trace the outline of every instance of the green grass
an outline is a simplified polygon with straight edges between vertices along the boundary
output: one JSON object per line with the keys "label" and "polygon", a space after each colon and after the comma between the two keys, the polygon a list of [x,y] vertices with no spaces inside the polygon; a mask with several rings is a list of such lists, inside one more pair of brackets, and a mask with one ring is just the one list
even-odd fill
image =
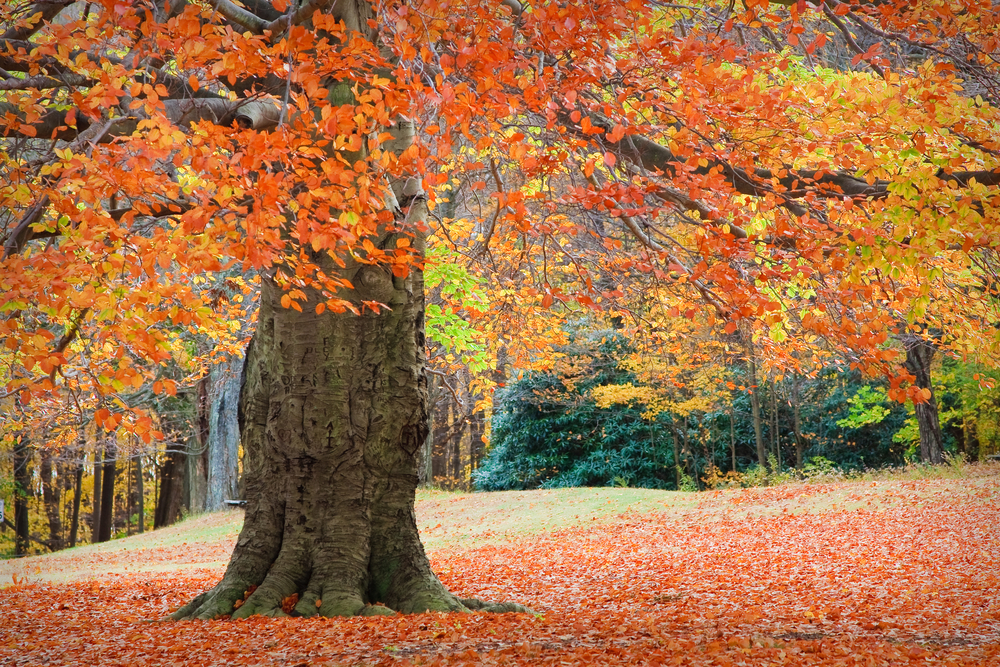
{"label": "green grass", "polygon": [[[905,503],[932,501],[941,490],[974,497],[990,503],[1000,502],[1000,465],[951,464],[935,467],[915,467],[843,481],[796,483],[769,487],[693,493],[626,488],[574,488],[547,490],[469,493],[422,490],[417,494],[416,515],[427,552],[473,548],[487,544],[517,541],[560,530],[616,521],[622,516],[657,512],[690,523],[755,516],[841,511],[890,509]],[[85,545],[51,554],[0,562],[0,586],[9,585],[15,576],[33,581],[70,581],[117,573],[185,571],[208,568],[221,574],[243,523],[243,512],[237,509],[189,517],[173,526],[101,544]]]}

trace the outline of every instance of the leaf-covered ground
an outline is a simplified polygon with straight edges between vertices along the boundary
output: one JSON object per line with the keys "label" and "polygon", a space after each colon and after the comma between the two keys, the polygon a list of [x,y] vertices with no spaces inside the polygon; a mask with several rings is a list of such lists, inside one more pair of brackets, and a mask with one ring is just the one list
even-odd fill
{"label": "leaf-covered ground", "polygon": [[150,623],[219,579],[239,523],[234,514],[203,517],[141,538],[2,565],[0,597],[0,665],[200,665],[479,664],[904,665],[911,664],[1000,665],[1000,473],[994,472],[968,479],[801,485],[700,494],[597,489],[474,495],[434,494],[423,496],[417,508],[434,566],[446,584],[459,594],[528,604],[538,615],[430,614],[390,618],[302,619]]}

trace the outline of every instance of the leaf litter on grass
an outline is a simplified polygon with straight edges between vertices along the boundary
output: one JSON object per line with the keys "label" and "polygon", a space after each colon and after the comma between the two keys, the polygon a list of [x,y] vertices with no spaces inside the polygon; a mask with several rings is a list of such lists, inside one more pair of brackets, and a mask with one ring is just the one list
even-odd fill
{"label": "leaf litter on grass", "polygon": [[[580,515],[578,524],[546,533],[462,546],[455,542],[431,553],[432,563],[446,585],[461,595],[526,603],[539,614],[429,614],[373,619],[253,619],[237,621],[149,623],[217,581],[219,568],[117,574],[66,583],[28,583],[0,589],[0,665],[412,665],[457,664],[820,665],[1000,665],[1000,478],[985,479],[840,484],[824,489],[780,487],[771,499],[752,489],[707,496],[688,510],[632,511],[611,522]],[[819,499],[822,511],[773,511],[775,502],[808,508]],[[461,530],[457,520],[447,530]]]}

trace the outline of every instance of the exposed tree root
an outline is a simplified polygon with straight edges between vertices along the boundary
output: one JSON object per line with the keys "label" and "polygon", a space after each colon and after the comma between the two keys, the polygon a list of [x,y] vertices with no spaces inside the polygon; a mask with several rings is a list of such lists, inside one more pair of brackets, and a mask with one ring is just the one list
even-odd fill
{"label": "exposed tree root", "polygon": [[260,588],[239,592],[238,587],[224,580],[214,588],[199,595],[190,602],[168,616],[165,620],[209,620],[221,618],[240,619],[255,615],[274,617],[307,617],[392,616],[398,613],[418,613],[432,611],[444,611],[458,613],[480,612],[497,613],[532,613],[528,607],[512,602],[489,602],[474,598],[458,598],[444,590],[444,595],[433,598],[427,595],[422,595],[394,609],[380,603],[367,603],[359,596],[332,593],[324,598],[306,592],[300,600],[295,593],[279,600],[269,593],[258,596]]}

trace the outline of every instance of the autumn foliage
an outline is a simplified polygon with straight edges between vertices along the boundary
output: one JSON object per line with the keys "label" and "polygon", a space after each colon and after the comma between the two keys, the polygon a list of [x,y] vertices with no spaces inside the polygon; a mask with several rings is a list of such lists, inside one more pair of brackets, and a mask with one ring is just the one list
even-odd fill
{"label": "autumn foliage", "polygon": [[[984,665],[1000,660],[1000,599],[997,594],[1000,486],[994,469],[979,478],[800,485],[696,495],[648,492],[636,510],[619,516],[579,511],[560,530],[536,535],[490,535],[475,521],[481,505],[504,506],[503,514],[573,508],[570,497],[544,497],[541,492],[442,497],[417,502],[425,534],[458,536],[431,551],[432,562],[447,586],[463,594],[525,601],[537,615],[427,614],[371,619],[248,619],[240,622],[150,623],[217,579],[234,537],[140,549],[127,543],[104,556],[66,553],[28,561],[0,593],[5,622],[0,627],[0,659],[8,665],[265,664],[311,665],[390,664],[886,665],[933,664]],[[85,568],[68,583],[34,583],[80,566]],[[588,491],[601,503],[614,492]]]}

